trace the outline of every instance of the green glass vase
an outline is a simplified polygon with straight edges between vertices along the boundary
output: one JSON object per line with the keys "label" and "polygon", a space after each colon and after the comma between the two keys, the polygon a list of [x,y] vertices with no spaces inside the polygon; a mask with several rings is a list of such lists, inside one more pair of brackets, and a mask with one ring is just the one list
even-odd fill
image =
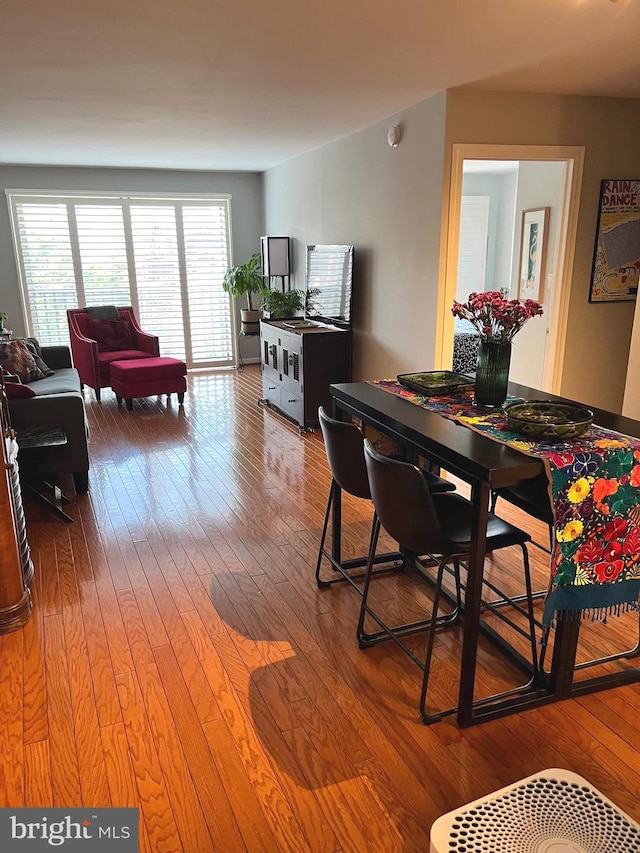
{"label": "green glass vase", "polygon": [[507,398],[507,393],[511,352],[511,342],[502,343],[482,340],[479,347],[477,360],[474,401],[476,405],[484,407],[501,407]]}

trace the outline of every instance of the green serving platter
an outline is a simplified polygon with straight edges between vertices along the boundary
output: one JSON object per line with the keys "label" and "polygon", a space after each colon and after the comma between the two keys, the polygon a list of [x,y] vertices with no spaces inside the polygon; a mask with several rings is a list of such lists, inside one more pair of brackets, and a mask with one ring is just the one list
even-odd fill
{"label": "green serving platter", "polygon": [[435,396],[473,387],[474,380],[461,374],[446,370],[411,373],[397,375],[397,380],[402,386],[421,394]]}
{"label": "green serving platter", "polygon": [[568,403],[548,401],[519,401],[505,405],[503,409],[507,422],[513,430],[535,439],[572,439],[580,436],[589,428],[593,420],[593,412],[585,407]]}

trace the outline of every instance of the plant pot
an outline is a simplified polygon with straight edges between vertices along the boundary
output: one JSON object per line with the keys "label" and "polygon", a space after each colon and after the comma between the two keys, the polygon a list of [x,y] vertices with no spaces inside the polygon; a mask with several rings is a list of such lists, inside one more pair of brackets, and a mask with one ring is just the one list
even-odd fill
{"label": "plant pot", "polygon": [[242,309],[240,313],[241,317],[241,326],[240,333],[246,335],[254,335],[259,333],[259,322],[262,316],[262,310],[254,310]]}

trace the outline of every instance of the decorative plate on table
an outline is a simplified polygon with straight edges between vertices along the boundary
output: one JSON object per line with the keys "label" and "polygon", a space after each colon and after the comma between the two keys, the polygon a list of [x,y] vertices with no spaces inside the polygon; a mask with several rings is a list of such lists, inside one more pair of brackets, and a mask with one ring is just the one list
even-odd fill
{"label": "decorative plate on table", "polygon": [[435,396],[473,387],[474,380],[461,374],[446,370],[411,373],[397,375],[397,380],[402,386],[427,396]]}
{"label": "decorative plate on table", "polygon": [[582,435],[589,427],[593,420],[593,413],[590,409],[576,404],[548,401],[518,401],[504,406],[503,408],[507,422],[513,430],[535,439],[571,439]]}

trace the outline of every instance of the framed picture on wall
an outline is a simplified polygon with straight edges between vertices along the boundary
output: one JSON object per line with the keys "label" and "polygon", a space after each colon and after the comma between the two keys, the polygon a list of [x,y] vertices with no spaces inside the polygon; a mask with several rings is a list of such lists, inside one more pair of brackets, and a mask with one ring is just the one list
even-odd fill
{"label": "framed picture on wall", "polygon": [[608,179],[601,182],[599,205],[589,298],[590,303],[626,301],[636,301],[640,271],[640,180],[618,180]]}
{"label": "framed picture on wall", "polygon": [[522,300],[531,299],[543,304],[544,300],[544,282],[548,225],[550,211],[549,207],[523,210],[522,215],[519,274],[519,283],[518,298]]}

